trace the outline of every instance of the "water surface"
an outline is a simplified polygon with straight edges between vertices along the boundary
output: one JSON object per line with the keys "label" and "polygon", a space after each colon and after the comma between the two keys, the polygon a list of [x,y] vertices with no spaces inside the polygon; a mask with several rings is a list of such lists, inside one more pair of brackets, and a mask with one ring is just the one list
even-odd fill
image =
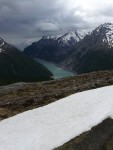
{"label": "water surface", "polygon": [[42,64],[49,70],[53,73],[53,78],[56,79],[67,77],[71,76],[75,76],[73,75],[75,74],[69,71],[67,71],[63,69],[52,63],[39,59],[35,58],[35,62],[36,61]]}

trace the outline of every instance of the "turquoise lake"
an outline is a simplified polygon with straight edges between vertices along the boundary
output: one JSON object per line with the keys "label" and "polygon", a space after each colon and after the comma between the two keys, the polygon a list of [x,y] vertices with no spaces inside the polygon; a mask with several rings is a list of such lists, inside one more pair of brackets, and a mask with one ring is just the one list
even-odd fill
{"label": "turquoise lake", "polygon": [[42,64],[49,70],[53,73],[53,77],[54,79],[58,79],[71,76],[74,76],[75,74],[69,71],[67,71],[63,69],[52,63],[50,63],[46,61],[39,59],[35,58],[35,62],[36,61]]}

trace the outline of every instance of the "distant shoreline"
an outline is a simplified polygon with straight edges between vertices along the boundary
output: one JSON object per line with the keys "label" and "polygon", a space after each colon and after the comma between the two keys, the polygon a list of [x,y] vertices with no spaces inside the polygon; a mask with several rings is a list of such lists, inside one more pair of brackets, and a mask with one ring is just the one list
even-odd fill
{"label": "distant shoreline", "polygon": [[62,68],[56,64],[51,62],[51,63],[47,61],[37,58],[34,58],[34,60],[42,64],[49,70],[53,73],[54,76],[53,77],[54,79],[58,79],[66,77],[74,76],[75,74],[73,72],[66,70]]}

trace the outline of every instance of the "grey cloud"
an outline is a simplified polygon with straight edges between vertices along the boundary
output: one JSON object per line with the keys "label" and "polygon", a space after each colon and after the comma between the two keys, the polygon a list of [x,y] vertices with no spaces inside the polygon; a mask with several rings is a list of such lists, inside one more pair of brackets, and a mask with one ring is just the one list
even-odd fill
{"label": "grey cloud", "polygon": [[[70,1],[67,0],[0,0],[0,32],[1,36],[2,36],[13,43],[15,42],[15,39],[20,40],[27,38],[31,38],[40,37],[44,35],[51,34],[58,34],[62,32],[65,32],[70,29],[74,28],[78,28],[89,27],[92,25],[87,19],[88,16],[81,16],[74,13],[77,11],[83,11],[80,7],[76,7],[68,9],[68,6],[66,6],[66,3]],[[110,15],[110,10],[113,10],[113,8],[110,4],[110,8],[109,6],[105,9],[101,11],[97,9],[97,11],[94,15],[94,12],[90,12],[92,18],[103,15],[103,16]],[[81,0],[81,3],[85,1]]]}

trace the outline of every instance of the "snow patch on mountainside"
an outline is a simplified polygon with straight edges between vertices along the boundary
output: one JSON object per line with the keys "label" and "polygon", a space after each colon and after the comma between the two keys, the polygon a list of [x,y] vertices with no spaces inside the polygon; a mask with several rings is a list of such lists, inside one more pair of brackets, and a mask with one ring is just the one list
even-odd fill
{"label": "snow patch on mountainside", "polygon": [[80,32],[76,30],[77,31],[71,31],[65,34],[60,38],[59,38],[58,42],[62,42],[64,44],[68,44],[66,45],[70,44],[70,40],[71,41],[75,43],[79,42],[81,40],[85,37],[86,33],[81,31],[82,32]]}
{"label": "snow patch on mountainside", "polygon": [[4,41],[0,40],[1,42],[0,46],[1,48],[4,44]]}
{"label": "snow patch on mountainside", "polygon": [[0,53],[4,51],[4,50],[0,48]]}
{"label": "snow patch on mountainside", "polygon": [[91,33],[91,29],[87,30],[89,29],[79,29],[78,32],[78,34],[81,40],[87,35],[89,35]]}
{"label": "snow patch on mountainside", "polygon": [[110,46],[113,47],[113,24],[109,24],[108,26],[107,24],[107,30],[106,37],[107,35],[107,40]]}
{"label": "snow patch on mountainside", "polygon": [[74,44],[78,42],[84,38],[87,34],[88,34],[90,33],[83,30],[74,30],[76,31],[72,30],[74,31],[69,31],[69,32],[63,35],[51,36],[43,36],[42,39],[46,39],[44,40],[49,39],[57,40],[58,43],[65,45],[70,45],[70,42],[72,44],[73,43]]}
{"label": "snow patch on mountainside", "polygon": [[0,41],[0,53],[4,51],[2,47],[6,44],[4,42],[1,38]]}
{"label": "snow patch on mountainside", "polygon": [[70,32],[65,35],[64,35],[62,39],[65,41],[63,42],[66,42],[70,40],[72,39],[70,38],[72,38],[78,42],[80,39],[80,37],[79,37],[77,32],[73,31],[70,31]]}
{"label": "snow patch on mountainside", "polygon": [[62,145],[80,134],[91,129],[92,127],[97,125],[105,119],[109,117],[113,118],[113,86],[110,86],[106,87],[87,91],[75,94],[43,107],[29,111],[26,112],[0,122],[0,150],[51,150]]}
{"label": "snow patch on mountainside", "polygon": [[[96,28],[95,30],[97,33],[102,35],[103,39],[103,43],[107,43],[110,48],[112,48],[113,46],[113,24],[111,23],[107,23],[103,24]],[[104,36],[105,33],[105,38]]]}
{"label": "snow patch on mountainside", "polygon": [[42,39],[51,39],[58,40],[58,42],[62,42],[61,41],[65,44],[70,44],[68,42],[72,40],[75,40],[73,41],[78,42],[85,37],[86,33],[87,35],[88,33],[84,31],[83,33],[83,31],[79,31],[79,33],[76,29],[76,31],[71,31],[63,35],[51,36],[43,36]]}
{"label": "snow patch on mountainside", "polygon": [[62,36],[60,35],[56,35],[58,36],[43,36],[43,38],[48,39],[52,39],[56,40],[60,37]]}

